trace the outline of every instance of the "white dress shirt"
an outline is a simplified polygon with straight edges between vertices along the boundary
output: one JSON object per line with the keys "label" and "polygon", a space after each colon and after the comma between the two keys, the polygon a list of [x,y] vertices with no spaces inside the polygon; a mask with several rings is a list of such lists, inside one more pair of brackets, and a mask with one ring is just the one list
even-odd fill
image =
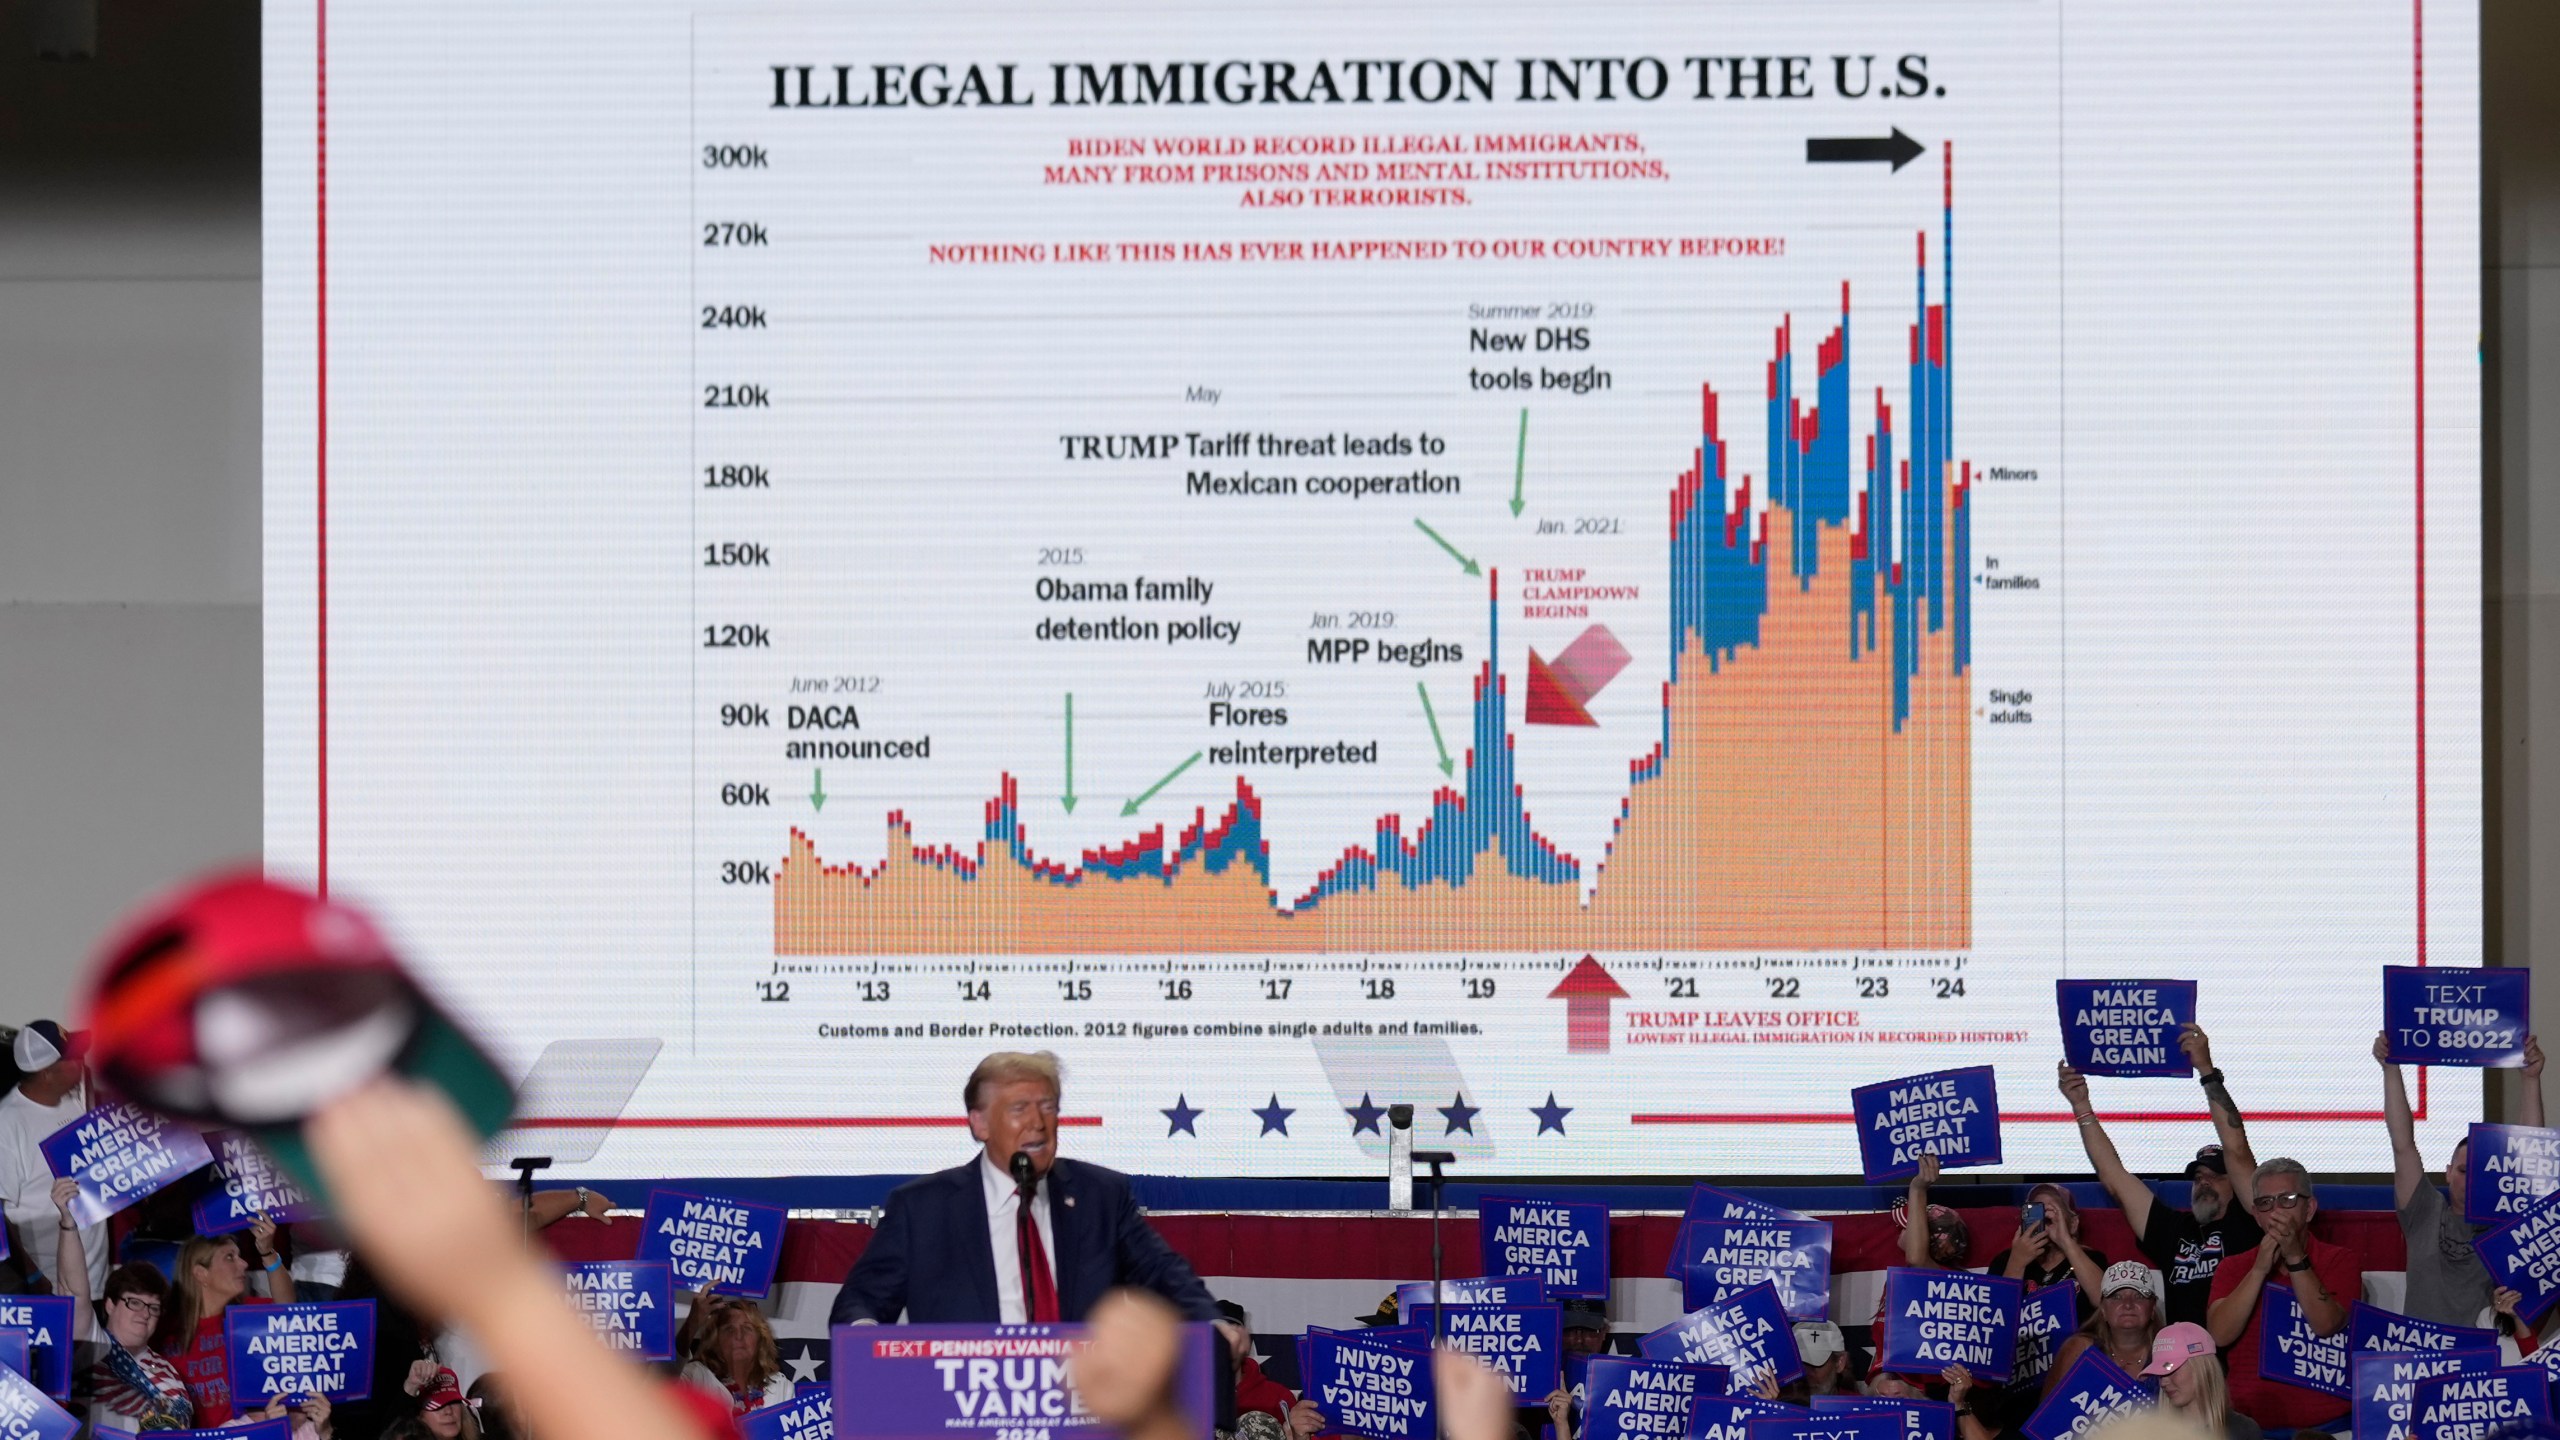
{"label": "white dress shirt", "polygon": [[[1024,1294],[1016,1209],[1021,1202],[1014,1179],[1000,1169],[982,1152],[979,1166],[989,1219],[989,1232],[1002,1324],[1022,1324],[1030,1320]],[[1056,1271],[1054,1234],[1046,1175],[1030,1202],[1033,1222],[1037,1229],[1054,1284]]]}
{"label": "white dress shirt", "polygon": [[[0,1204],[4,1204],[13,1249],[29,1266],[51,1275],[55,1269],[58,1227],[62,1216],[50,1197],[54,1179],[37,1143],[87,1113],[87,1096],[83,1085],[52,1107],[39,1105],[13,1086],[0,1099]],[[103,1292],[109,1257],[108,1226],[101,1223],[79,1228],[93,1296]]]}

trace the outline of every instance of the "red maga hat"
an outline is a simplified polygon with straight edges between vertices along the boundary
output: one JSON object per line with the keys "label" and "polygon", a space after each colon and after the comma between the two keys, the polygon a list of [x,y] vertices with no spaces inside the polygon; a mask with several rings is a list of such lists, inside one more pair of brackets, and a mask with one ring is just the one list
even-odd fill
{"label": "red maga hat", "polygon": [[511,1087],[485,1055],[427,998],[376,926],[362,912],[249,871],[199,881],[141,909],[109,938],[95,965],[85,1003],[95,1072],[115,1092],[184,1121],[248,1128],[307,1185],[317,1185],[299,1136],[299,1123],[313,1111],[389,1071],[432,1082],[452,1097],[482,1134],[493,1133],[512,1107]]}

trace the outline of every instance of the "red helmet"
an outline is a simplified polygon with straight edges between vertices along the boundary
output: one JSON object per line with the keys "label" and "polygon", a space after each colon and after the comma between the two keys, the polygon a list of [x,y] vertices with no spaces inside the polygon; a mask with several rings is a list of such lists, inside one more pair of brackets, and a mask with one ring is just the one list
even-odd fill
{"label": "red helmet", "polygon": [[513,1101],[503,1076],[424,995],[373,923],[358,911],[252,872],[237,872],[196,883],[144,908],[112,937],[100,953],[85,1002],[93,1062],[102,1081],[123,1096],[183,1120],[250,1127],[308,1182],[292,1132],[309,1112],[389,1070],[421,1075],[441,1085],[486,1134],[502,1122]]}

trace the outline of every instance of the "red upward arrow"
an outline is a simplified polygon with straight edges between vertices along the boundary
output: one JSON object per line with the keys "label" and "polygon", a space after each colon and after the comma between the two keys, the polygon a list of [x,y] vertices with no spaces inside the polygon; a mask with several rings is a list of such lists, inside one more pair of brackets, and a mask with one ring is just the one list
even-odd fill
{"label": "red upward arrow", "polygon": [[1606,1053],[1610,1048],[1611,1029],[1610,1006],[1613,999],[1628,998],[1628,993],[1592,955],[1586,954],[1549,994],[1567,1001],[1567,1053]]}

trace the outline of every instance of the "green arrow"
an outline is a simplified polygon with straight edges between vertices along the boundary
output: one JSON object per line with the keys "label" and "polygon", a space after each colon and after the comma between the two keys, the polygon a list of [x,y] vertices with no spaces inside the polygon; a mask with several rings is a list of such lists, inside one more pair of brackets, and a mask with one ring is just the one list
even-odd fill
{"label": "green arrow", "polygon": [[1467,574],[1479,576],[1482,572],[1477,562],[1463,554],[1417,516],[1413,523],[1433,541],[1460,563]]}
{"label": "green arrow", "polygon": [[1203,752],[1196,751],[1139,796],[1126,802],[1121,813],[1124,817],[1136,815],[1142,806],[1150,800],[1160,791],[1202,758]]}
{"label": "green arrow", "polygon": [[1454,775],[1454,764],[1445,745],[1426,686],[1417,681],[1417,690],[1420,695],[1440,757],[1439,764],[1445,775]]}
{"label": "green arrow", "polygon": [[1067,813],[1072,814],[1077,803],[1077,797],[1074,792],[1073,698],[1071,692],[1065,696],[1065,788],[1060,800]]}
{"label": "green arrow", "polygon": [[1515,518],[1520,515],[1524,507],[1525,443],[1528,420],[1528,411],[1525,407],[1521,410],[1517,451],[1515,459],[1515,489],[1510,501],[1510,509]]}
{"label": "green arrow", "polygon": [[823,770],[813,770],[813,787],[811,795],[813,809],[822,810],[827,797],[823,790]]}

